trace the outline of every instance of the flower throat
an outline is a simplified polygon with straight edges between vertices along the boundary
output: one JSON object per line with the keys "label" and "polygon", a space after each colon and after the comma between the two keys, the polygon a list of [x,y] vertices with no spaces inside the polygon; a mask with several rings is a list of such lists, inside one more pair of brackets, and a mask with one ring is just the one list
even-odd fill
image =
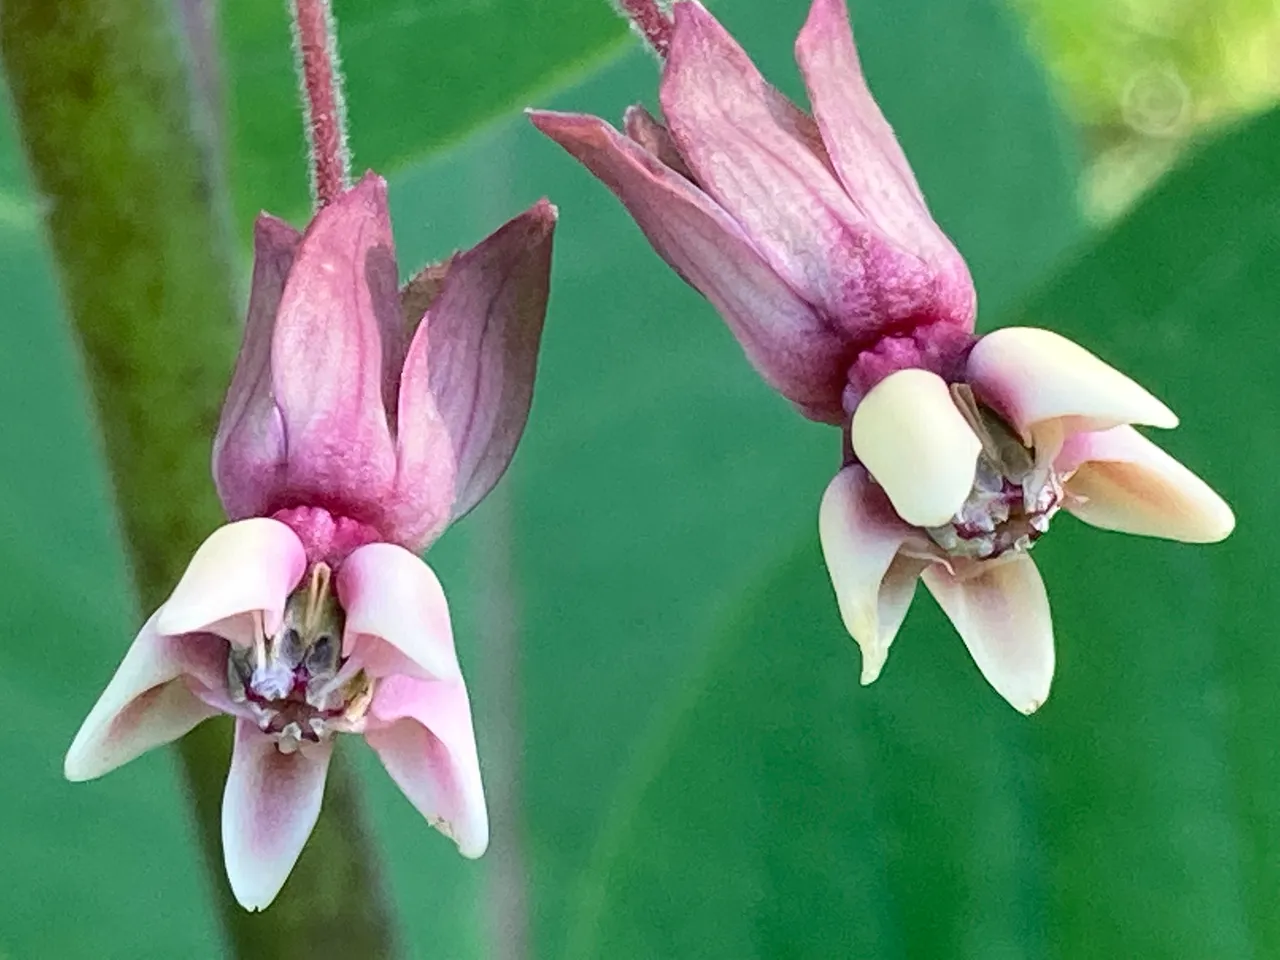
{"label": "flower throat", "polygon": [[331,567],[324,563],[315,563],[303,585],[288,597],[279,629],[271,637],[259,630],[252,647],[231,646],[228,658],[228,690],[233,701],[247,704],[262,732],[275,736],[282,753],[293,753],[303,741],[320,742],[332,733],[358,730],[372,695],[372,680],[344,660],[341,654],[345,615],[333,591]]}

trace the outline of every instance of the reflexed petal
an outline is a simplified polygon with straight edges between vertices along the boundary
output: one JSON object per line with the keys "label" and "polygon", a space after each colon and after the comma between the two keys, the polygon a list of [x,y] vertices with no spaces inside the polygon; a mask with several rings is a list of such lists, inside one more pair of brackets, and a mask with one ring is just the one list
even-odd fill
{"label": "reflexed petal", "polygon": [[971,330],[976,307],[975,291],[964,260],[931,217],[903,151],[867,87],[857,55],[844,0],[815,0],[796,44],[796,53],[826,149],[845,190],[859,210],[880,230],[911,251],[937,266],[944,285],[940,293],[942,313]]}
{"label": "reflexed petal", "polygon": [[208,687],[226,684],[226,643],[210,635],[167,637],[156,631],[157,613],[143,626],[108,685],[77,733],[64,761],[64,773],[68,780],[81,781],[99,777],[150,749],[179,738],[203,720],[220,712],[199,699],[187,681]]}
{"label": "reflexed petal", "polygon": [[270,496],[281,475],[285,453],[282,421],[271,392],[271,346],[276,316],[287,276],[302,236],[289,224],[263,213],[255,224],[253,277],[243,340],[213,446],[213,472],[220,498],[231,520],[264,513]]}
{"label": "reflexed petal", "polygon": [[907,612],[923,562],[896,556],[911,531],[893,513],[890,505],[862,466],[846,466],[832,481],[823,496],[819,518],[820,537],[825,561],[835,590],[844,625],[863,653],[862,684],[870,684],[880,675],[890,646]]}
{"label": "reflexed petal", "polygon": [[371,174],[315,215],[300,245],[281,299],[272,345],[272,384],[284,427],[288,451],[286,483],[291,490],[361,503],[375,502],[391,488],[396,462],[386,411],[394,409],[396,380],[403,352],[403,327],[397,290],[398,280],[384,181]]}
{"label": "reflexed petal", "polygon": [[826,155],[816,153],[803,130],[813,123],[765,81],[742,48],[698,2],[687,0],[675,5],[672,44],[660,90],[660,101],[673,139],[701,187],[733,217],[776,272],[805,299],[840,321],[852,339],[866,341],[896,322],[940,313],[936,268],[878,228],[850,198],[829,167]]}
{"label": "reflexed petal", "polygon": [[369,674],[378,678],[401,674],[427,679],[453,679],[461,675],[455,652],[446,597],[436,575],[418,556],[398,546],[385,543],[375,543],[358,548],[347,557],[338,569],[336,584],[339,601],[347,613],[343,649],[344,657],[355,657]]}
{"label": "reflexed petal", "polygon": [[966,568],[958,578],[936,563],[923,572],[923,580],[964,641],[977,666],[994,689],[1019,711],[1030,715],[1042,705],[1049,694],[1055,660],[1050,609],[1043,582],[1031,558],[1024,553],[1008,560],[977,562],[976,567]]}
{"label": "reflexed petal", "polygon": [[237,721],[235,744],[223,798],[222,838],[228,881],[239,904],[249,910],[262,910],[271,904],[287,879],[318,819],[333,742],[307,743],[290,755],[280,754],[273,739],[261,733],[250,720]]}
{"label": "reflexed petal", "polygon": [[474,859],[482,854],[488,845],[488,822],[468,698],[462,679],[450,681],[426,681],[400,676],[382,680],[375,692],[366,739],[403,793],[429,822],[456,843],[461,854]]}
{"label": "reflexed petal", "polygon": [[544,199],[474,247],[454,257],[413,339],[403,370],[398,414],[396,540],[421,549],[443,530],[449,521],[468,512],[492,489],[509,465],[526,424],[530,407],[547,299],[556,209]]}
{"label": "reflexed petal", "polygon": [[1076,469],[1065,484],[1069,496],[1065,509],[1092,525],[1121,532],[1198,543],[1219,542],[1232,532],[1236,520],[1230,507],[1205,482],[1155,444],[1130,427],[1124,426],[1104,431],[1077,434],[1069,439],[1056,465],[1064,472]]}
{"label": "reflexed petal", "polygon": [[266,635],[277,631],[287,597],[300,582],[307,565],[303,546],[289,526],[273,519],[258,517],[231,523],[216,530],[200,545],[173,593],[157,613],[157,631],[170,636],[208,630],[241,645],[251,642],[258,628],[253,616],[260,613]]}
{"label": "reflexed petal", "polygon": [[915,368],[895,372],[874,386],[854,411],[851,429],[854,453],[884,489],[899,516],[912,525],[925,527],[946,524],[965,502],[973,486],[981,443],[957,408],[944,381],[934,373]]}
{"label": "reflexed petal", "polygon": [[600,119],[586,115],[531,112],[531,121],[581,162],[620,198],[658,254],[687,282],[704,295],[719,312],[765,381],[812,418],[837,424],[845,417],[841,400],[848,364],[843,352],[844,340],[774,272],[752,245],[735,221],[697,187]]}
{"label": "reflexed petal", "polygon": [[997,330],[980,338],[970,354],[967,376],[981,399],[999,411],[1029,442],[1033,425],[1050,419],[1065,418],[1068,433],[1083,430],[1100,430],[1126,423],[1172,428],[1179,422],[1171,410],[1142,387],[1071,340],[1050,331],[1034,328],[1013,327]]}

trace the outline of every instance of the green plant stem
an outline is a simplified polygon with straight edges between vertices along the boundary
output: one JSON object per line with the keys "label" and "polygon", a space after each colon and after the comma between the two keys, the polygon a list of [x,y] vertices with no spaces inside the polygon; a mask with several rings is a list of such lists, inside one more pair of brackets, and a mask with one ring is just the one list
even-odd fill
{"label": "green plant stem", "polygon": [[[223,519],[210,479],[207,456],[237,339],[230,253],[223,248],[216,192],[191,122],[191,103],[171,5],[157,0],[6,0],[0,6],[0,49],[31,169],[43,197],[69,312],[84,355],[140,603],[149,610],[164,600],[196,547]],[[381,891],[350,770],[339,762],[331,771],[323,815],[310,843],[276,905],[262,914],[249,914],[233,903],[223,875],[219,836],[221,793],[231,738],[226,722],[206,724],[182,742],[180,754],[219,908],[236,955],[243,958],[378,958],[394,955],[393,926]]]}

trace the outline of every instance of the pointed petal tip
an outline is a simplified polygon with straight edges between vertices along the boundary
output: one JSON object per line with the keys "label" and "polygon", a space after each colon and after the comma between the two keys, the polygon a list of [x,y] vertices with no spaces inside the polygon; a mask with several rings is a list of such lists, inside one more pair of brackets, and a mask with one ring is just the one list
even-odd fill
{"label": "pointed petal tip", "polygon": [[896,371],[876,385],[855,409],[851,425],[853,451],[884,490],[899,516],[909,524],[922,527],[946,524],[962,506],[972,490],[981,443],[959,411],[943,378],[925,370],[912,368]]}
{"label": "pointed petal tip", "polygon": [[862,653],[863,658],[860,677],[860,684],[865,687],[875,682],[880,676],[887,660],[887,649],[877,648],[874,652],[864,647]]}
{"label": "pointed petal tip", "polygon": [[1124,424],[1137,424],[1170,430],[1179,424],[1177,414],[1145,388],[1073,340],[1046,329],[1027,327],[1005,327],[981,337],[970,355],[967,373],[983,399],[994,404],[1026,438],[1033,424],[1062,417],[1076,422],[1076,429],[1101,430]]}
{"label": "pointed petal tip", "polygon": [[1071,471],[1065,485],[1069,498],[1065,508],[1079,519],[1094,526],[1130,534],[1156,537],[1190,543],[1217,543],[1231,534],[1235,526],[1235,514],[1225,500],[1199,476],[1131,426],[1119,426],[1108,430],[1080,433],[1068,439],[1061,456]]}
{"label": "pointed petal tip", "polygon": [[894,565],[907,532],[903,523],[887,515],[889,509],[862,466],[842,468],[824,492],[819,511],[819,532],[823,554],[845,629],[861,650],[861,683],[868,686],[880,675],[897,632],[909,607],[917,573]]}
{"label": "pointed petal tip", "polygon": [[318,819],[333,743],[316,744],[310,755],[301,751],[288,755],[280,754],[271,740],[260,733],[252,723],[241,719],[236,726],[236,738],[223,797],[222,822],[222,842],[227,879],[237,901],[248,911],[264,910],[274,901],[290,875]]}
{"label": "pointed petal tip", "polygon": [[1024,554],[1010,560],[980,562],[963,577],[952,576],[936,564],[924,572],[923,581],[964,642],[981,673],[994,690],[1015,709],[1027,716],[1037,711],[1048,698],[1056,664],[1051,613],[1042,579],[1031,557]]}
{"label": "pointed petal tip", "polygon": [[549,228],[553,228],[559,217],[559,208],[546,197],[541,197],[530,209],[529,213],[537,220],[546,224]]}

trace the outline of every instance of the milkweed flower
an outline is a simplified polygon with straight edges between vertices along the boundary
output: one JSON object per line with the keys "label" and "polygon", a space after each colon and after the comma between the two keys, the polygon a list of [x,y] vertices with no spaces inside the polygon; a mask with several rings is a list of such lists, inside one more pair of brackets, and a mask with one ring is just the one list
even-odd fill
{"label": "milkweed flower", "polygon": [[921,577],[954,624],[990,683],[1018,709],[1032,713],[1047,697],[1053,670],[1052,626],[1045,590],[1028,552],[1061,508],[1099,527],[1196,542],[1223,539],[1234,526],[1232,512],[1212,490],[1132,427],[1174,427],[1176,417],[1148,392],[1083,348],[1049,331],[1017,327],[975,336],[976,294],[965,262],[930,214],[907,160],[862,76],[844,0],[815,0],[796,43],[796,55],[812,105],[810,116],[767,83],[742,48],[696,0],[677,0],[669,20],[655,26],[655,4],[632,0],[626,8],[646,7],[645,33],[665,55],[659,94],[664,123],[636,105],[626,111],[622,133],[594,116],[532,110],[530,119],[617,195],[660,256],[718,310],[765,381],[811,419],[838,425],[844,431],[845,463],[821,501],[819,533],[845,624],[863,651],[863,682],[876,679]]}
{"label": "milkweed flower", "polygon": [[170,597],[145,624],[66,754],[65,773],[72,781],[94,778],[222,713],[236,718],[234,751],[223,800],[222,835],[229,882],[239,902],[251,910],[269,906],[292,869],[318,817],[335,733],[363,735],[407,798],[468,857],[480,856],[488,843],[488,823],[467,690],[457,660],[445,595],[433,572],[417,555],[488,493],[509,464],[528,415],[547,295],[555,209],[543,200],[470,250],[423,270],[400,291],[384,181],[371,173],[318,212],[304,233],[266,214],[256,224],[254,273],[244,340],[215,440],[212,472],[230,521],[202,543]]}

